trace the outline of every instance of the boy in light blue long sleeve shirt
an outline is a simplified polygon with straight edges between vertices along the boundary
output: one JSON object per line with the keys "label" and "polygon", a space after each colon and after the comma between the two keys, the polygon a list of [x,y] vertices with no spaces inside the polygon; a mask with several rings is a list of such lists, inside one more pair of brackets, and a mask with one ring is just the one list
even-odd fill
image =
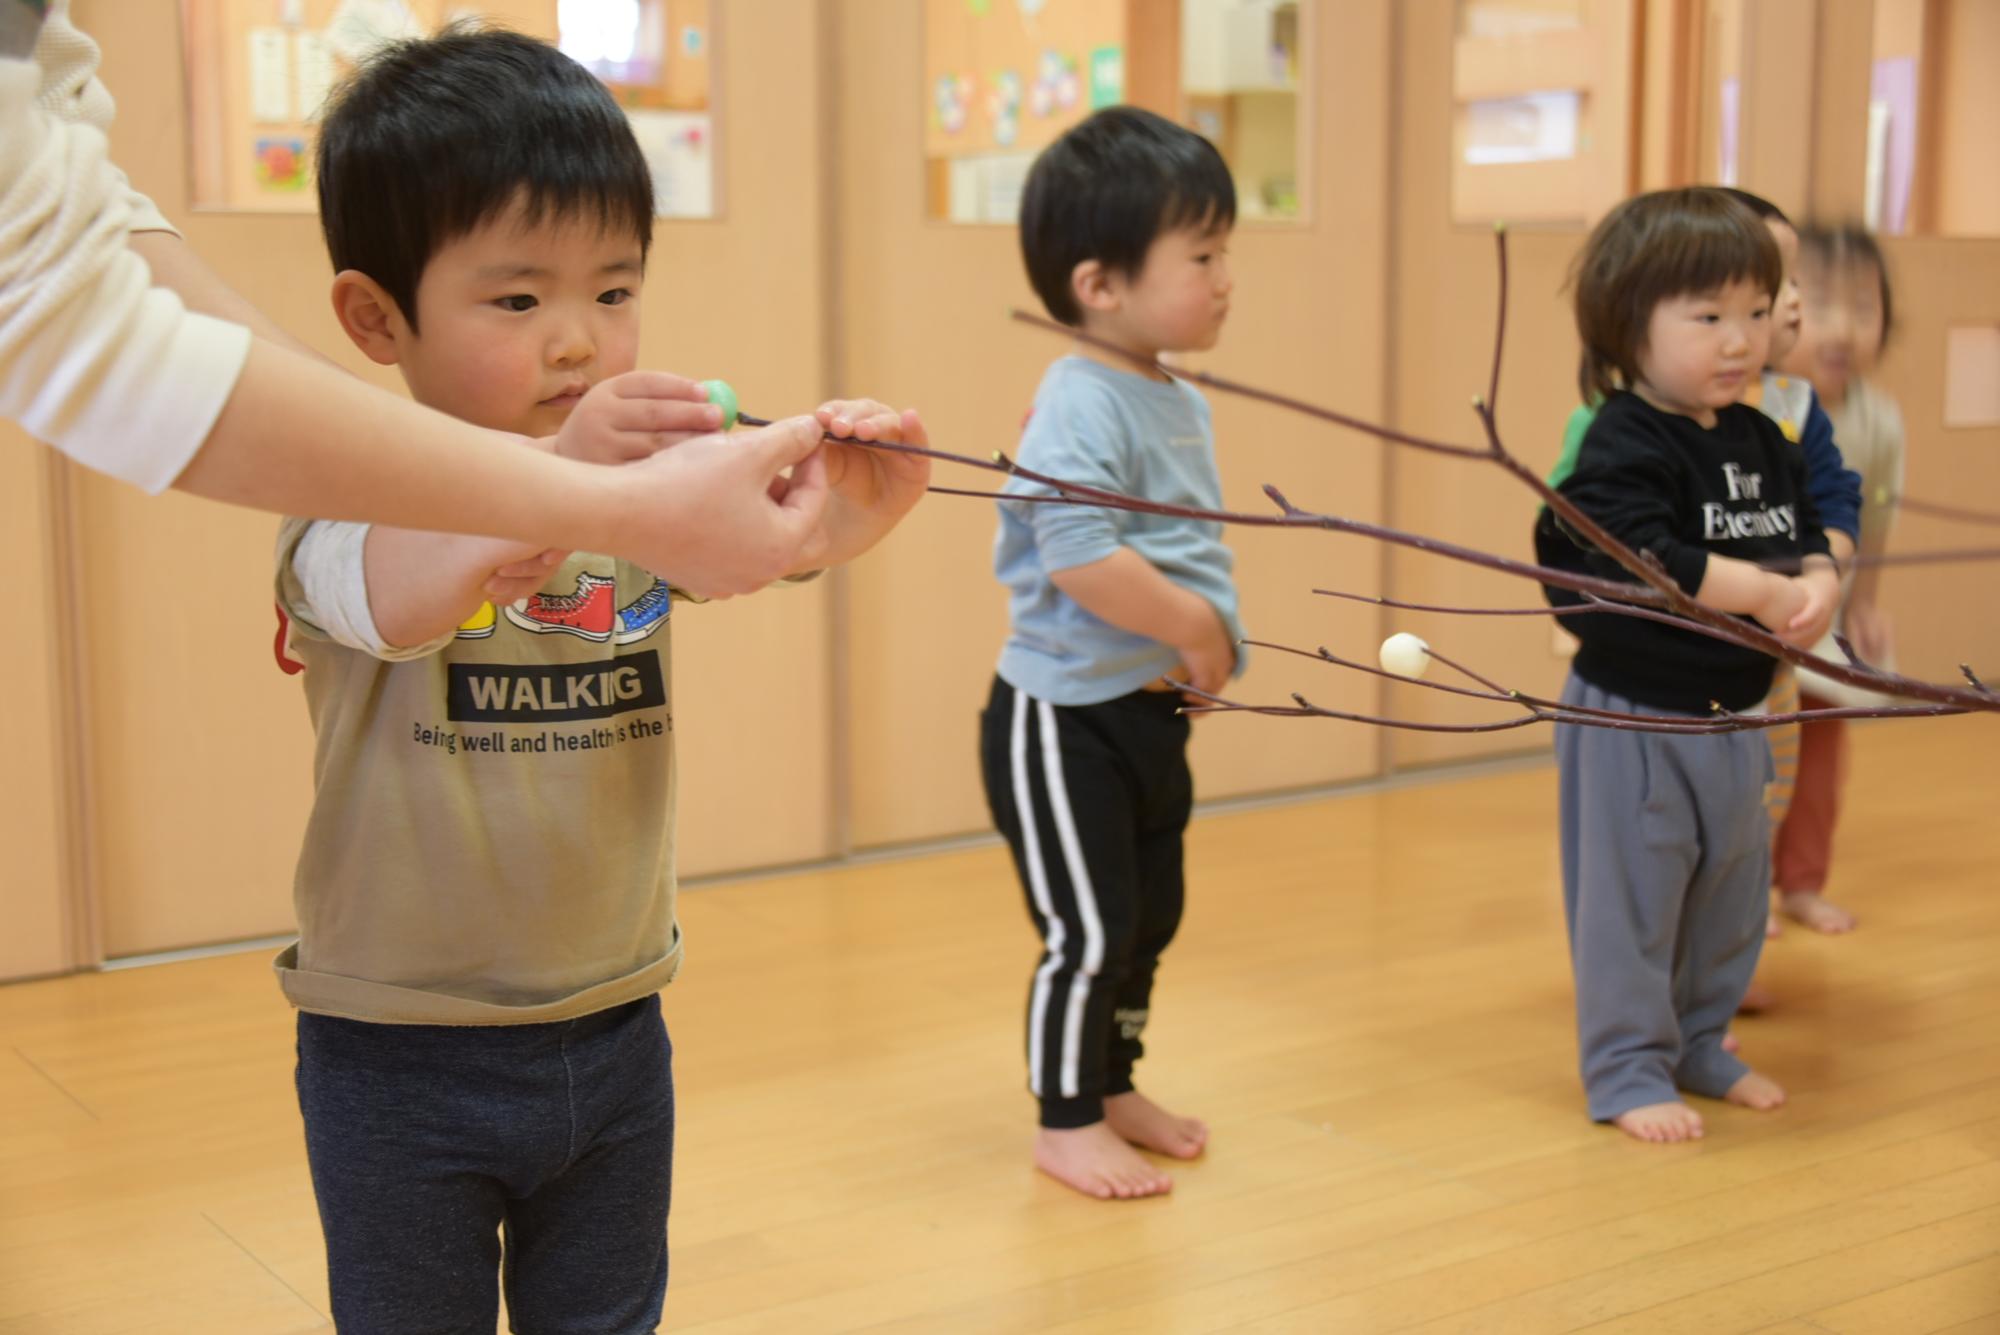
{"label": "boy in light blue long sleeve shirt", "polygon": [[[1173,645],[1100,617],[1058,586],[1050,573],[1091,565],[1127,547],[1177,584],[1211,604],[1232,643],[1242,638],[1229,549],[1222,544],[1220,523],[1072,505],[1020,502],[1002,505],[995,555],[996,574],[1010,592],[1010,633],[997,666],[999,677],[1036,698],[1067,706],[1096,704],[1183,674],[1184,663]],[[1019,452],[1021,464],[1043,474],[1170,503],[1212,509],[1221,507],[1209,407],[1198,391],[1183,381],[1161,382],[1075,354],[1054,361],[1043,378]],[[1006,488],[1012,494],[1045,494],[1047,489],[1015,479]]]}
{"label": "boy in light blue long sleeve shirt", "polygon": [[[1240,668],[1235,647],[1241,636],[1231,558],[1217,523],[1032,499],[1050,489],[1013,478],[1002,501],[995,570],[1010,592],[1011,628],[982,721],[982,765],[989,807],[1012,852],[1043,947],[1030,989],[1026,1039],[1030,1089],[1039,1102],[1036,1165],[1071,1188],[1107,1200],[1167,1192],[1172,1181],[1138,1151],[1191,1160],[1204,1151],[1208,1131],[1198,1119],[1170,1114],[1133,1087],[1156,969],[1183,912],[1182,838],[1193,800],[1178,682],[1212,693]],[[1208,141],[1151,113],[1121,106],[1099,112],[1052,144],[1033,165],[1023,199],[1020,234],[1029,275],[1051,316],[1088,335],[1045,373],[1020,449],[1020,463],[1043,475],[1182,506],[1214,508],[1221,502],[1208,406],[1195,390],[1157,370],[1159,353],[1212,348],[1227,314],[1230,285],[1225,250],[1236,206],[1229,171]]]}

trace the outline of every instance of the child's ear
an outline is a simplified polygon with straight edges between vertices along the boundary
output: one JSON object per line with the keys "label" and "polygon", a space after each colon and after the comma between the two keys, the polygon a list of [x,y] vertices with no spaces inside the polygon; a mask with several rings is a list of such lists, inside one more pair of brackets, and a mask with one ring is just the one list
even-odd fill
{"label": "child's ear", "polygon": [[1086,311],[1108,312],[1118,309],[1119,299],[1114,286],[1112,273],[1099,259],[1086,259],[1078,263],[1072,270],[1071,279],[1072,292],[1080,309]]}
{"label": "child's ear", "polygon": [[375,280],[356,270],[344,270],[335,277],[331,294],[336,318],[352,342],[372,361],[381,365],[396,365],[400,360],[401,340],[411,336],[396,303]]}

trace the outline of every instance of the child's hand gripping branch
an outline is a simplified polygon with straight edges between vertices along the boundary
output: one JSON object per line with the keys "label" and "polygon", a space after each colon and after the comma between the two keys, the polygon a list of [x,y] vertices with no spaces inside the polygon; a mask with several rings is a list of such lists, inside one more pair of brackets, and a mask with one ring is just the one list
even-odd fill
{"label": "child's hand gripping branch", "polygon": [[[723,414],[700,383],[666,373],[633,371],[600,383],[583,397],[555,442],[556,452],[592,462],[653,461],[676,455],[681,465],[748,448],[750,467],[762,472],[772,441],[784,441],[786,453],[808,440],[818,444],[803,457],[778,464],[763,479],[763,495],[787,520],[810,521],[811,532],[800,533],[795,522],[784,531],[797,537],[788,571],[795,574],[843,563],[870,549],[921,499],[930,481],[930,461],[924,457],[824,441],[823,434],[869,442],[928,444],[927,434],[915,410],[897,411],[874,400],[834,400],[822,405],[812,419],[801,417],[721,437]],[[495,569],[484,591],[494,598],[519,597],[518,584],[544,576],[564,555],[553,551],[528,553]],[[702,596],[719,597],[749,590],[724,584],[705,589],[662,571],[672,582]]]}
{"label": "child's hand gripping branch", "polygon": [[[921,499],[929,483],[931,465],[926,457],[825,441],[819,451],[827,497],[819,534],[805,544],[797,573],[843,563],[870,549]],[[929,442],[924,426],[915,410],[895,411],[877,400],[831,400],[816,411],[816,425],[830,435],[862,442],[901,443],[927,447]],[[802,481],[796,469],[784,491],[773,495],[786,495]]]}

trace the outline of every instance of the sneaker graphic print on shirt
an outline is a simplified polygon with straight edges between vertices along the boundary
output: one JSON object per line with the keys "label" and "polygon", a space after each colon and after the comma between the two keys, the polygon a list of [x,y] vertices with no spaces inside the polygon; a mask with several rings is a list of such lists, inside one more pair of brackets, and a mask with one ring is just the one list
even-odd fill
{"label": "sneaker graphic print on shirt", "polygon": [[490,602],[486,602],[470,617],[459,626],[455,633],[455,639],[480,639],[492,637],[497,627],[498,618],[496,610]]}
{"label": "sneaker graphic print on shirt", "polygon": [[[602,596],[592,589],[584,606],[588,620],[581,626],[574,624],[574,603],[582,594],[582,580],[600,580],[600,576],[582,576],[578,582],[578,593],[560,598],[528,597],[508,609],[509,622],[541,636],[559,630],[602,644],[608,637],[615,644],[637,644],[661,628],[674,612],[674,591],[666,580],[654,580],[643,593],[618,611],[609,637],[602,632]],[[500,624],[500,616],[491,604],[480,604],[480,609],[458,626],[457,640],[488,640]]]}
{"label": "sneaker graphic print on shirt", "polygon": [[[459,634],[471,638],[522,631],[535,635],[561,634],[616,647],[612,659],[556,663],[451,662],[447,667],[446,724],[553,724],[599,720],[608,724],[582,732],[503,738],[497,733],[433,729],[434,736],[451,738],[464,750],[551,751],[588,750],[658,737],[671,728],[671,720],[610,722],[619,716],[666,706],[665,669],[657,651],[627,651],[669,624],[674,591],[666,581],[654,578],[621,608],[616,577],[578,570],[567,593],[545,591],[506,606],[469,620]],[[504,634],[497,643],[505,654]]]}
{"label": "sneaker graphic print on shirt", "polygon": [[[572,594],[537,594],[508,606],[506,616],[511,624],[537,634],[566,633],[595,642],[613,641],[622,646],[644,640],[666,623],[671,614],[672,590],[664,580],[655,579],[651,585],[623,608],[616,607],[616,580],[580,571]],[[468,638],[477,634],[469,621],[459,634]]]}
{"label": "sneaker graphic print on shirt", "polygon": [[619,610],[615,619],[614,638],[616,644],[625,645],[646,639],[666,623],[671,614],[673,600],[671,587],[665,580],[657,579],[634,600]]}
{"label": "sneaker graphic print on shirt", "polygon": [[567,633],[595,642],[610,640],[614,628],[616,579],[586,572],[578,573],[574,593],[558,595],[536,594],[506,608],[505,616],[515,626],[537,633]]}

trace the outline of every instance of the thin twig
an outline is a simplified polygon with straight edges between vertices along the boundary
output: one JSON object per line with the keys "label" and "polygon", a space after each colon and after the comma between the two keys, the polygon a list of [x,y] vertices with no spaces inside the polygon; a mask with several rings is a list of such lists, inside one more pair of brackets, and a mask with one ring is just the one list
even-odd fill
{"label": "thin twig", "polygon": [[1972,548],[1857,556],[1850,563],[1856,566],[1880,567],[1983,562],[2000,559],[2000,548]]}
{"label": "thin twig", "polygon": [[[1617,721],[1655,732],[1706,735],[1728,731],[1768,729],[1795,723],[1834,719],[1902,717],[1935,717],[1969,712],[1954,706],[1862,706],[1830,707],[1769,714],[1742,715],[1717,706],[1711,717],[1646,715],[1551,700],[1492,684],[1492,690],[1476,690],[1421,678],[1411,678],[1335,654],[1323,647],[1310,651],[1272,642],[1245,638],[1243,645],[1314,659],[1332,665],[1442,693],[1539,710],[1549,715],[1549,721],[1564,721],[1586,726],[1598,721]],[[1196,695],[1206,694],[1177,681],[1176,685]]]}
{"label": "thin twig", "polygon": [[1497,413],[1497,396],[1500,379],[1508,307],[1509,277],[1508,254],[1504,239],[1505,223],[1495,222],[1495,233],[1498,240],[1498,289],[1495,336],[1489,387],[1485,400],[1486,412]]}
{"label": "thin twig", "polygon": [[[1297,708],[1244,706],[1212,696],[1213,708],[1284,714],[1305,713],[1428,731],[1494,731],[1540,720],[1665,732],[1721,732],[1772,726],[1802,718],[1919,716],[2000,710],[2000,700],[1963,667],[1976,691],[1943,686],[1868,667],[1846,650],[1850,663],[1835,663],[1782,640],[1750,621],[1700,605],[1670,577],[1656,556],[1631,550],[1508,452],[1499,434],[1495,406],[1505,332],[1508,264],[1506,231],[1495,229],[1499,287],[1494,356],[1487,395],[1472,402],[1487,443],[1484,450],[1416,436],[1214,375],[1171,368],[1071,328],[1016,310],[1014,319],[1110,350],[1156,375],[1186,379],[1210,388],[1267,403],[1409,447],[1495,463],[1537,495],[1571,533],[1597,549],[1632,576],[1637,584],[1565,572],[1382,526],[1300,509],[1270,484],[1263,489],[1281,511],[1278,515],[1257,515],[1153,502],[1040,474],[996,451],[989,461],[899,442],[868,442],[827,436],[832,440],[997,471],[1046,487],[1057,498],[1135,512],[1257,527],[1317,527],[1406,546],[1579,593],[1590,610],[1637,616],[1760,652],[1851,686],[1928,701],[1929,705],[1873,709],[1802,711],[1788,716],[1740,716],[1718,708],[1715,719],[1612,718],[1558,705],[1552,707],[1503,689],[1450,660],[1439,660],[1533,711],[1527,718],[1477,725],[1430,725],[1322,710],[1296,695]],[[1928,560],[1989,559],[2000,552],[1921,554],[1879,562],[1913,564]],[[746,424],[763,425],[764,420],[745,416]]]}
{"label": "thin twig", "polygon": [[1478,608],[1414,603],[1376,595],[1359,594],[1337,590],[1316,588],[1311,591],[1318,595],[1368,604],[1397,610],[1467,616],[1545,616],[1558,617],[1592,612],[1594,609],[1586,605],[1543,606],[1517,608]]}
{"label": "thin twig", "polygon": [[1745,715],[1723,711],[1715,721],[1686,716],[1621,714],[1516,698],[1529,711],[1518,718],[1467,724],[1430,723],[1327,709],[1310,703],[1301,694],[1293,693],[1294,706],[1249,705],[1182,683],[1176,683],[1185,693],[1209,701],[1206,705],[1184,706],[1182,714],[1239,712],[1281,717],[1318,717],[1408,730],[1441,733],[1486,733],[1511,730],[1537,723],[1561,724],[1673,735],[1711,735],[1770,729],[1804,721],[1899,717],[1937,717],[1968,713],[1960,707],[1934,705],[1882,708],[1839,708],[1779,714]]}
{"label": "thin twig", "polygon": [[1189,381],[1224,392],[1266,403],[1418,449],[1459,457],[1482,458],[1486,452],[1478,448],[1448,443],[1391,429],[1339,412],[1209,373],[1171,366],[1123,348],[1107,340],[1015,308],[1009,312],[1014,320],[1098,347],[1159,375]]}
{"label": "thin twig", "polygon": [[2000,526],[2000,514],[1934,503],[1907,496],[1895,496],[1891,503],[1905,511],[1963,523],[1993,526]]}

